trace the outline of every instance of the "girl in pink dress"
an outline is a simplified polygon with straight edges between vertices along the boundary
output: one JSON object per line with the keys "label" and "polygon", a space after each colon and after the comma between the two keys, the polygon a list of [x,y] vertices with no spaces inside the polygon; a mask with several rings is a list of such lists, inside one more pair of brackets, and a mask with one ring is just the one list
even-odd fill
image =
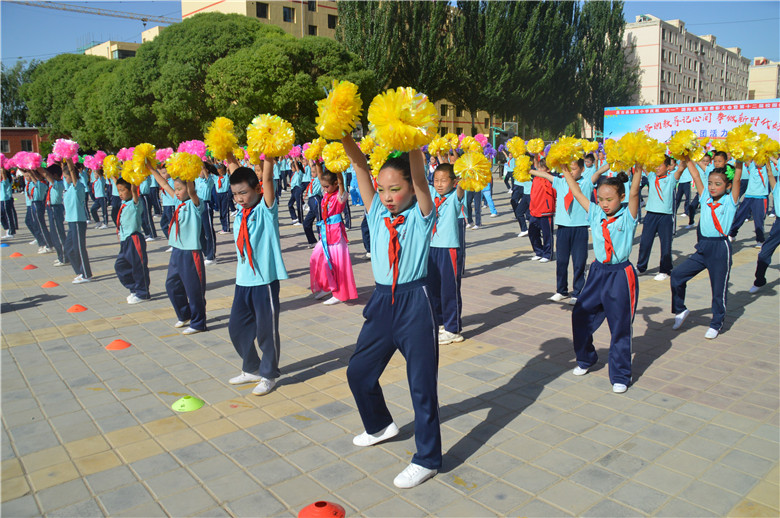
{"label": "girl in pink dress", "polygon": [[322,299],[330,293],[332,297],[325,301],[326,306],[357,298],[357,293],[348,246],[346,231],[341,214],[347,199],[347,193],[344,188],[342,175],[323,170],[320,174],[320,182],[323,196],[321,206],[322,221],[317,222],[320,240],[314,248],[310,261],[310,285],[316,299]]}

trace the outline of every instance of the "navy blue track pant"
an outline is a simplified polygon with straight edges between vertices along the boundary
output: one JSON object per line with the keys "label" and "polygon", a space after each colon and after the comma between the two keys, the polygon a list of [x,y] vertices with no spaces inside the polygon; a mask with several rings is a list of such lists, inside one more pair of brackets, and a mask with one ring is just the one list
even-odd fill
{"label": "navy blue track pant", "polygon": [[153,205],[151,197],[149,194],[144,194],[139,197],[142,203],[142,213],[141,217],[142,221],[142,228],[147,237],[157,238],[157,233],[155,223],[153,219]]}
{"label": "navy blue track pant", "polygon": [[772,255],[780,243],[780,219],[776,219],[769,233],[768,237],[763,244],[758,256],[754,285],[759,287],[766,285],[766,272],[770,263]]}
{"label": "navy blue track pant", "polygon": [[205,205],[204,210],[201,216],[202,224],[200,240],[204,258],[210,260],[214,260],[216,255],[216,233],[213,224],[213,206],[211,201],[202,200]]}
{"label": "navy blue track pant", "polygon": [[367,218],[367,214],[365,214],[363,219],[361,223],[361,232],[363,245],[366,252],[370,254],[370,236]]}
{"label": "navy blue track pant", "polygon": [[752,198],[746,197],[741,201],[737,210],[729,233],[732,237],[736,237],[739,230],[749,216],[753,217],[756,239],[759,244],[765,241],[764,227],[767,204],[767,198]]}
{"label": "navy blue track pant", "polygon": [[53,243],[45,219],[46,209],[44,200],[33,201],[31,206],[32,208],[32,214],[39,232],[39,234],[43,240],[42,246],[53,248]]}
{"label": "navy blue track pant", "polygon": [[119,209],[122,204],[121,198],[117,195],[112,195],[110,200],[111,206],[111,220],[114,222],[115,226],[118,226],[117,222],[117,218],[119,211]]}
{"label": "navy blue track pant", "polygon": [[102,209],[103,215],[103,223],[107,225],[108,223],[108,205],[107,201],[105,197],[96,197],[94,203],[90,209],[90,213],[94,222],[99,223],[101,221],[99,216],[98,209]]}
{"label": "navy blue track pant", "polygon": [[279,365],[280,350],[279,317],[280,306],[279,297],[279,280],[269,284],[256,286],[235,286],[234,297],[228,327],[230,338],[237,352],[242,358],[242,372],[257,373],[266,379],[275,379],[280,376]]}
{"label": "navy blue track pant", "polygon": [[444,325],[445,330],[451,333],[460,333],[462,325],[461,320],[462,308],[461,285],[461,275],[463,268],[463,258],[461,248],[440,248],[430,247],[427,282],[429,296],[433,310],[436,326]]}
{"label": "navy blue track pant", "polygon": [[174,206],[164,205],[162,208],[162,212],[160,221],[160,225],[163,233],[168,240],[169,234],[169,226],[172,219],[175,208]]}
{"label": "navy blue track pant", "polygon": [[153,209],[156,215],[161,215],[161,204],[159,192],[159,187],[155,186],[150,186],[150,197]]}
{"label": "navy blue track pant", "polygon": [[120,250],[114,265],[114,269],[121,284],[133,293],[139,298],[144,299],[150,298],[150,277],[148,267],[148,260],[144,236],[137,232],[132,234],[120,243]]}
{"label": "navy blue track pant", "polygon": [[593,334],[600,326],[606,318],[611,334],[609,354],[609,374],[610,382],[631,385],[632,328],[639,292],[636,272],[632,264],[628,261],[616,264],[604,264],[594,260],[590,268],[586,283],[574,307],[572,315],[573,344],[578,365],[583,368],[587,368],[595,364],[598,358],[593,342]]}
{"label": "navy blue track pant", "polygon": [[725,316],[727,299],[727,289],[732,261],[732,247],[726,236],[717,238],[700,237],[700,241],[696,244],[696,251],[680,265],[674,268],[671,277],[672,305],[672,312],[677,315],[687,309],[685,303],[686,286],[688,281],[704,270],[708,270],[712,292],[712,307],[713,315],[711,320],[710,327],[719,331],[722,327]]}
{"label": "navy blue track pant", "polygon": [[528,236],[535,254],[542,258],[551,259],[553,247],[552,238],[552,216],[536,217],[530,215],[528,230],[529,234]]}
{"label": "navy blue track pant", "polygon": [[671,214],[664,214],[652,212],[647,212],[644,222],[640,240],[639,253],[636,267],[641,274],[647,270],[654,239],[657,234],[660,240],[661,254],[659,273],[663,273],[670,274],[672,270],[672,236],[674,228],[674,216]]}
{"label": "navy blue track pant", "polygon": [[585,283],[585,269],[588,253],[588,226],[571,227],[559,225],[557,232],[556,265],[557,287],[557,293],[568,296],[568,269],[570,256],[572,261],[573,271],[573,286],[572,297],[578,297]]}
{"label": "navy blue track pant", "polygon": [[67,237],[64,226],[64,221],[65,213],[63,204],[47,205],[47,213],[51,227],[51,238],[58,257],[58,260],[63,263],[68,263],[69,259],[64,251],[64,245],[67,239]]}
{"label": "navy blue track pant", "polygon": [[313,225],[315,221],[319,221],[321,219],[320,212],[321,201],[322,199],[321,195],[315,195],[309,197],[307,201],[310,210],[305,217],[303,225],[308,244],[312,245],[317,243],[313,229]]}
{"label": "navy blue track pant", "polygon": [[219,213],[220,223],[222,231],[227,232],[230,230],[230,225],[229,221],[230,213],[230,199],[232,195],[230,192],[218,192],[216,195],[216,202]]}
{"label": "navy blue track pant", "polygon": [[441,437],[437,389],[438,351],[437,331],[424,279],[420,279],[409,283],[397,285],[395,291],[395,304],[392,303],[391,286],[377,285],[363,312],[365,322],[358,337],[356,348],[349,362],[347,378],[366,432],[370,434],[377,433],[392,423],[393,419],[387,406],[378,380],[397,349],[406,359],[408,380],[415,417],[414,428],[417,451],[413,457],[412,462],[429,469],[439,469],[442,464]]}
{"label": "navy blue track pant", "polygon": [[92,274],[86,246],[86,229],[87,225],[86,221],[81,221],[77,222],[68,222],[69,229],[64,246],[64,254],[69,260],[74,271],[77,275],[81,275],[85,278],[91,278]]}
{"label": "navy blue track pant", "polygon": [[205,296],[206,284],[205,267],[203,261],[203,253],[199,250],[182,250],[174,247],[171,253],[166,282],[166,291],[180,322],[190,320],[190,328],[206,331],[206,303]]}
{"label": "navy blue track pant", "polygon": [[678,209],[683,197],[685,197],[684,210],[687,214],[691,199],[691,182],[682,182],[677,184],[675,198],[674,209],[673,213],[678,214]]}
{"label": "navy blue track pant", "polygon": [[288,202],[288,209],[292,220],[302,222],[303,218],[302,209],[302,195],[303,193],[300,186],[292,187],[290,200]]}
{"label": "navy blue track pant", "polygon": [[18,221],[13,199],[6,201],[0,201],[0,212],[2,227],[9,232],[9,235],[15,235],[18,228]]}
{"label": "navy blue track pant", "polygon": [[38,225],[34,216],[32,204],[26,206],[25,220],[25,224],[28,228],[37,242],[38,246],[44,246],[44,241],[42,236]]}
{"label": "navy blue track pant", "polygon": [[522,232],[527,231],[527,224],[526,220],[528,216],[528,209],[530,196],[524,193],[524,187],[519,185],[513,185],[510,203],[514,214],[520,226]]}

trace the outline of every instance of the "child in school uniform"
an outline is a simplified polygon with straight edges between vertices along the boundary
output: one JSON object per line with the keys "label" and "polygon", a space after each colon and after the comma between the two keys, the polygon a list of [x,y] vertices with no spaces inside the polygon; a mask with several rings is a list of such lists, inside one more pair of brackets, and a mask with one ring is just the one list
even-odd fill
{"label": "child in school uniform", "polygon": [[[553,244],[552,222],[555,212],[555,193],[549,180],[536,175],[532,182],[529,204],[529,219],[528,236],[535,254],[532,260],[537,260],[541,263],[549,262],[552,257]],[[545,159],[536,157],[534,171],[549,173]]]}
{"label": "child in school uniform", "polygon": [[[766,276],[766,272],[768,268],[773,254],[780,243],[780,219],[775,219],[767,238],[762,245],[761,249],[758,256],[755,274],[755,280],[749,291],[754,294],[763,286],[767,283]],[[775,208],[780,200],[780,184],[772,173],[772,167],[770,163],[767,164],[768,179]]]}
{"label": "child in school uniform", "polygon": [[514,158],[507,154],[508,159],[506,165],[508,177],[512,178],[511,197],[510,203],[516,219],[520,227],[520,232],[517,236],[521,238],[528,235],[528,228],[527,224],[530,195],[532,184],[532,179],[522,183],[514,180],[514,171],[516,166],[516,162]]}
{"label": "child in school uniform", "polygon": [[211,202],[211,197],[214,184],[212,173],[216,173],[216,169],[210,164],[204,163],[200,177],[195,180],[195,185],[199,200],[203,203],[202,214],[201,236],[200,240],[204,258],[204,265],[216,264],[216,234],[213,224],[213,208]]}
{"label": "child in school uniform", "polygon": [[739,230],[744,223],[749,217],[753,217],[756,240],[755,248],[760,248],[765,240],[764,226],[768,202],[769,184],[769,177],[772,176],[766,166],[757,167],[752,160],[746,164],[750,172],[744,197],[734,218],[729,234],[732,238],[736,238]]}
{"label": "child in school uniform", "polygon": [[231,197],[229,177],[226,175],[227,170],[224,164],[221,163],[216,165],[217,171],[217,177],[215,182],[216,202],[219,214],[221,229],[218,233],[221,235],[230,234],[230,201]]}
{"label": "child in school uniform", "polygon": [[[153,203],[151,197],[151,187],[152,183],[156,183],[152,176],[147,176],[138,187],[139,197],[139,205],[136,207],[140,214],[142,229],[145,235],[145,241],[153,241],[157,239],[157,235],[156,226],[153,217]],[[125,201],[120,194],[120,198]]]}
{"label": "child in school uniform", "polygon": [[[96,223],[95,229],[106,229],[108,222],[108,205],[106,197],[106,182],[102,174],[102,171],[97,170],[92,171],[91,186],[91,191],[94,198],[94,203],[90,210],[93,219]],[[103,213],[103,222],[102,224],[99,216],[98,209],[101,209]]]}
{"label": "child in school uniform", "polygon": [[46,222],[45,216],[46,212],[45,202],[49,185],[45,180],[43,174],[39,174],[35,171],[29,171],[31,181],[27,186],[27,190],[30,195],[31,201],[31,211],[38,233],[36,238],[40,237],[38,254],[48,253],[54,250],[54,246]]}
{"label": "child in school uniform", "polygon": [[320,184],[319,175],[322,169],[320,163],[313,160],[309,160],[309,167],[311,178],[308,190],[308,196],[307,203],[309,210],[304,219],[303,226],[304,232],[307,239],[309,248],[314,248],[317,243],[313,229],[314,222],[321,220],[320,209],[322,198],[322,189]]}
{"label": "child in school uniform", "polygon": [[29,171],[18,170],[22,172],[22,186],[26,208],[24,222],[30,232],[34,238],[29,244],[32,245],[38,245],[39,253],[44,245],[44,241],[37,224],[33,212],[32,203],[35,186],[35,181],[32,175]]}
{"label": "child in school uniform", "polygon": [[65,230],[65,210],[63,202],[64,183],[62,177],[63,172],[61,166],[53,164],[44,169],[41,169],[38,175],[43,174],[48,181],[49,185],[45,203],[51,229],[50,234],[54,248],[57,254],[57,260],[52,264],[57,267],[69,264],[70,260],[65,253],[64,247],[67,240],[67,236]]}
{"label": "child in school uniform", "polygon": [[636,267],[639,273],[644,273],[647,269],[654,239],[658,235],[661,247],[661,255],[659,273],[653,278],[657,281],[662,281],[668,278],[672,270],[672,244],[674,228],[674,217],[673,210],[675,187],[677,181],[682,175],[685,164],[681,161],[674,174],[669,174],[668,168],[672,165],[672,159],[667,156],[664,161],[655,170],[647,173],[648,185],[648,196],[643,227],[640,240],[639,253]]}
{"label": "child in school uniform", "polygon": [[119,208],[123,202],[119,196],[116,183],[116,179],[110,179],[111,189],[110,203],[111,207],[111,219],[113,223],[117,226],[117,216]]}
{"label": "child in school uniform", "polygon": [[[169,238],[169,228],[177,202],[176,198],[170,195],[166,189],[160,189],[160,193],[162,205],[162,211],[160,221],[161,228],[166,240]],[[164,178],[171,189],[174,189],[174,181],[168,174],[166,168],[161,168],[159,171],[162,177]]]}
{"label": "child in school uniform", "polygon": [[627,204],[625,204],[625,184],[628,180],[627,175],[621,171],[616,177],[602,179],[597,191],[597,203],[590,202],[566,167],[562,167],[562,172],[576,200],[587,212],[591,230],[595,260],[590,267],[586,282],[574,307],[572,315],[573,344],[577,362],[573,375],[583,376],[597,361],[598,357],[593,342],[593,335],[606,318],[610,327],[611,337],[609,352],[609,377],[614,393],[624,393],[631,383],[631,359],[632,325],[636,310],[639,291],[636,271],[629,259],[638,219],[639,191],[641,187],[641,166],[637,163]]}
{"label": "child in school uniform", "polygon": [[174,210],[169,227],[169,244],[172,248],[166,280],[166,291],[179,320],[174,324],[175,328],[186,328],[181,334],[188,335],[206,331],[206,302],[205,298],[206,282],[205,268],[201,248],[201,230],[204,205],[199,199],[194,182],[175,179],[172,189],[163,176],[147,162],[160,188],[170,196],[178,200],[178,204]]}
{"label": "child in school uniform", "polygon": [[434,316],[439,330],[438,344],[443,345],[462,342],[465,338],[461,335],[462,327],[462,310],[461,281],[463,269],[463,248],[461,243],[460,220],[463,204],[464,190],[458,185],[453,166],[440,157],[439,164],[434,171],[433,184],[430,189],[434,205],[436,221],[432,231],[428,269],[427,283]]}
{"label": "child in school uniform", "polygon": [[0,219],[3,229],[7,232],[0,239],[14,237],[18,227],[17,215],[15,210],[14,203],[12,182],[13,182],[10,172],[4,168],[0,168]]}
{"label": "child in school uniform", "polygon": [[709,327],[704,337],[711,340],[717,337],[722,327],[725,316],[727,299],[727,289],[732,261],[732,246],[727,234],[736,215],[739,197],[740,181],[743,166],[742,162],[736,162],[736,167],[732,178],[726,168],[716,168],[710,173],[706,189],[696,167],[689,161],[687,166],[698,191],[701,195],[700,200],[701,210],[698,233],[699,237],[695,252],[673,270],[671,277],[672,311],[675,315],[673,329],[679,329],[690,313],[685,304],[685,298],[687,282],[703,270],[708,269],[712,291],[712,307],[713,315]]}
{"label": "child in school uniform", "polygon": [[415,441],[417,449],[410,465],[394,479],[394,486],[401,488],[411,488],[434,476],[442,464],[441,437],[437,390],[438,347],[435,322],[426,288],[427,267],[432,230],[436,218],[425,172],[425,160],[421,148],[411,151],[408,158],[391,155],[379,172],[375,189],[365,156],[349,135],[341,139],[346,152],[353,164],[367,211],[371,236],[372,269],[377,285],[363,312],[365,320],[347,370],[347,378],[366,431],[353,438],[353,444],[363,447],[373,445],[397,435],[398,429],[387,407],[378,380],[395,351],[400,350],[406,360],[408,377],[415,417]]}
{"label": "child in school uniform", "polygon": [[[588,252],[588,212],[579,204],[574,202],[574,196],[565,178],[553,175],[540,169],[532,169],[530,172],[532,176],[541,178],[550,182],[555,193],[555,222],[558,226],[556,244],[556,274],[557,280],[556,293],[549,299],[559,303],[569,297],[569,305],[574,305],[585,283],[585,269]],[[585,175],[585,159],[580,159],[569,164],[569,171],[583,193],[591,193],[603,170],[597,168],[589,177]],[[570,258],[573,266],[573,292],[568,292],[568,269]]]}
{"label": "child in school uniform", "polygon": [[120,207],[117,219],[118,223],[117,234],[120,241],[120,250],[114,265],[114,269],[121,284],[130,291],[127,300],[128,304],[138,304],[150,298],[150,279],[145,239],[142,233],[141,208],[137,189],[125,180],[120,178],[117,182],[118,191],[123,203]]}
{"label": "child in school uniform", "polygon": [[[273,187],[273,159],[266,158],[263,163],[261,184],[254,170],[240,166],[230,153],[227,159],[230,172],[230,188],[238,207],[233,230],[238,260],[236,270],[236,284],[228,327],[230,339],[242,360],[242,374],[228,380],[230,384],[257,383],[252,393],[259,396],[269,393],[274,387],[279,376],[280,337],[279,332],[279,281],[288,278],[282,257],[278,225],[278,205]],[[264,190],[263,185],[270,187]]]}
{"label": "child in school uniform", "polygon": [[343,176],[324,170],[319,179],[323,194],[320,213],[322,218],[318,223],[320,239],[313,251],[310,260],[310,288],[316,299],[323,299],[330,293],[331,297],[323,303],[329,305],[358,298],[348,246],[346,230],[342,214],[348,195],[345,189]]}
{"label": "child in school uniform", "polygon": [[63,202],[65,210],[65,220],[68,224],[69,229],[64,246],[64,252],[77,276],[72,282],[76,284],[91,282],[92,273],[86,245],[87,214],[85,201],[87,189],[79,177],[71,159],[65,158],[63,164],[63,176],[67,181],[63,193]]}
{"label": "child in school uniform", "polygon": [[290,200],[288,202],[288,209],[294,226],[301,226],[303,221],[302,206],[302,194],[303,196],[302,185],[303,173],[296,160],[291,160],[292,173],[292,177],[290,182],[291,192]]}

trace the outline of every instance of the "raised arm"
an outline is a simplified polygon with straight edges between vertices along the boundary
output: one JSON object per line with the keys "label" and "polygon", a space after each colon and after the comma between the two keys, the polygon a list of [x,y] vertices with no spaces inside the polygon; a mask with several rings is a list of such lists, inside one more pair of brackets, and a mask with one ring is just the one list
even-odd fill
{"label": "raised arm", "polygon": [[698,193],[703,193],[704,186],[703,181],[696,167],[693,162],[694,161],[686,161],[688,171],[690,172],[691,176],[696,187]]}
{"label": "raised arm", "polygon": [[574,197],[587,213],[589,210],[590,200],[581,190],[579,185],[573,177],[567,165],[563,165],[561,169],[564,177]]}
{"label": "raised arm", "polygon": [[771,191],[775,188],[776,180],[772,172],[772,166],[771,162],[767,162],[766,166],[768,175],[769,185],[770,191]]}
{"label": "raised arm", "polygon": [[686,166],[684,162],[679,160],[677,169],[674,174],[674,179],[678,182],[680,178],[686,168]]}
{"label": "raised arm", "polygon": [[431,196],[430,191],[425,172],[425,158],[422,149],[418,148],[409,152],[409,156],[412,182],[419,208],[423,216],[427,217],[433,209],[433,202]]}
{"label": "raised arm", "polygon": [[171,198],[176,199],[175,192],[168,183],[162,176],[156,168],[152,166],[148,159],[146,164],[149,169],[157,182],[160,188],[164,190]]}
{"label": "raised arm", "polygon": [[197,207],[201,204],[197,193],[196,186],[194,181],[187,181],[186,186],[189,196],[195,206]]}
{"label": "raised arm", "polygon": [[360,193],[364,203],[366,213],[369,212],[376,192],[373,182],[372,176],[365,156],[349,134],[341,139],[346,153],[354,167]]}
{"label": "raised arm", "polygon": [[537,169],[531,169],[529,172],[530,175],[540,177],[545,179],[551,182],[553,181],[555,177],[549,173],[547,172],[541,171]]}
{"label": "raised arm", "polygon": [[605,163],[595,171],[591,178],[591,182],[595,185],[598,181],[602,174],[609,170],[610,167],[608,163],[607,164],[605,160]]}
{"label": "raised arm", "polygon": [[71,158],[68,157],[63,160],[63,174],[67,173],[69,180],[74,187],[78,181],[78,177],[75,171],[75,166],[74,166]]}
{"label": "raised arm", "polygon": [[635,165],[629,194],[628,209],[633,218],[637,217],[640,202],[639,197],[639,193],[641,189],[641,184],[643,167],[640,163]]}
{"label": "raised arm", "polygon": [[274,163],[273,158],[266,157],[263,163],[262,175],[263,187],[263,198],[267,208],[272,208],[275,202],[275,193],[273,173]]}
{"label": "raised arm", "polygon": [[741,177],[743,169],[743,162],[739,161],[736,161],[735,166],[735,171],[734,176],[732,180],[732,190],[731,195],[735,203],[738,203],[740,194],[740,186]]}
{"label": "raised arm", "polygon": [[227,154],[226,158],[228,171],[232,174],[234,171],[240,167],[240,165],[234,154],[233,155],[232,151]]}

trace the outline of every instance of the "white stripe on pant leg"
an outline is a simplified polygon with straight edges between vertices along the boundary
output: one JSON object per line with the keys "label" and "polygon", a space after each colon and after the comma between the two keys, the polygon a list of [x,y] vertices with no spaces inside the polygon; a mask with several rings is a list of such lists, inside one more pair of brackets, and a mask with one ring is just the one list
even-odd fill
{"label": "white stripe on pant leg", "polygon": [[81,243],[81,234],[78,223],[77,221],[76,226],[76,233],[77,247],[81,264],[82,274],[82,278],[86,274],[86,270],[82,250],[86,248],[85,235],[84,238],[84,247],[82,248]]}
{"label": "white stripe on pant leg", "polygon": [[43,231],[45,224],[45,219],[44,217],[37,208],[35,205],[33,209],[33,214],[36,219],[41,219],[36,223],[38,223],[39,231],[44,242],[44,246],[49,247],[52,243],[47,242],[45,234]]}
{"label": "white stripe on pant leg", "polygon": [[279,337],[277,333],[278,328],[275,323],[276,317],[271,287],[269,283],[267,286],[270,305],[272,317],[272,331],[274,343],[274,347],[276,354],[276,363],[278,367],[280,357],[280,342]]}
{"label": "white stripe on pant leg", "polygon": [[724,313],[723,318],[724,322],[721,322],[721,326],[718,330],[719,332],[722,328],[725,321],[726,309],[726,298],[728,286],[728,282],[730,274],[730,254],[728,244],[724,239],[723,243],[726,248],[726,263],[727,267],[724,281],[724,285],[723,292],[721,295],[723,303],[723,309]]}

